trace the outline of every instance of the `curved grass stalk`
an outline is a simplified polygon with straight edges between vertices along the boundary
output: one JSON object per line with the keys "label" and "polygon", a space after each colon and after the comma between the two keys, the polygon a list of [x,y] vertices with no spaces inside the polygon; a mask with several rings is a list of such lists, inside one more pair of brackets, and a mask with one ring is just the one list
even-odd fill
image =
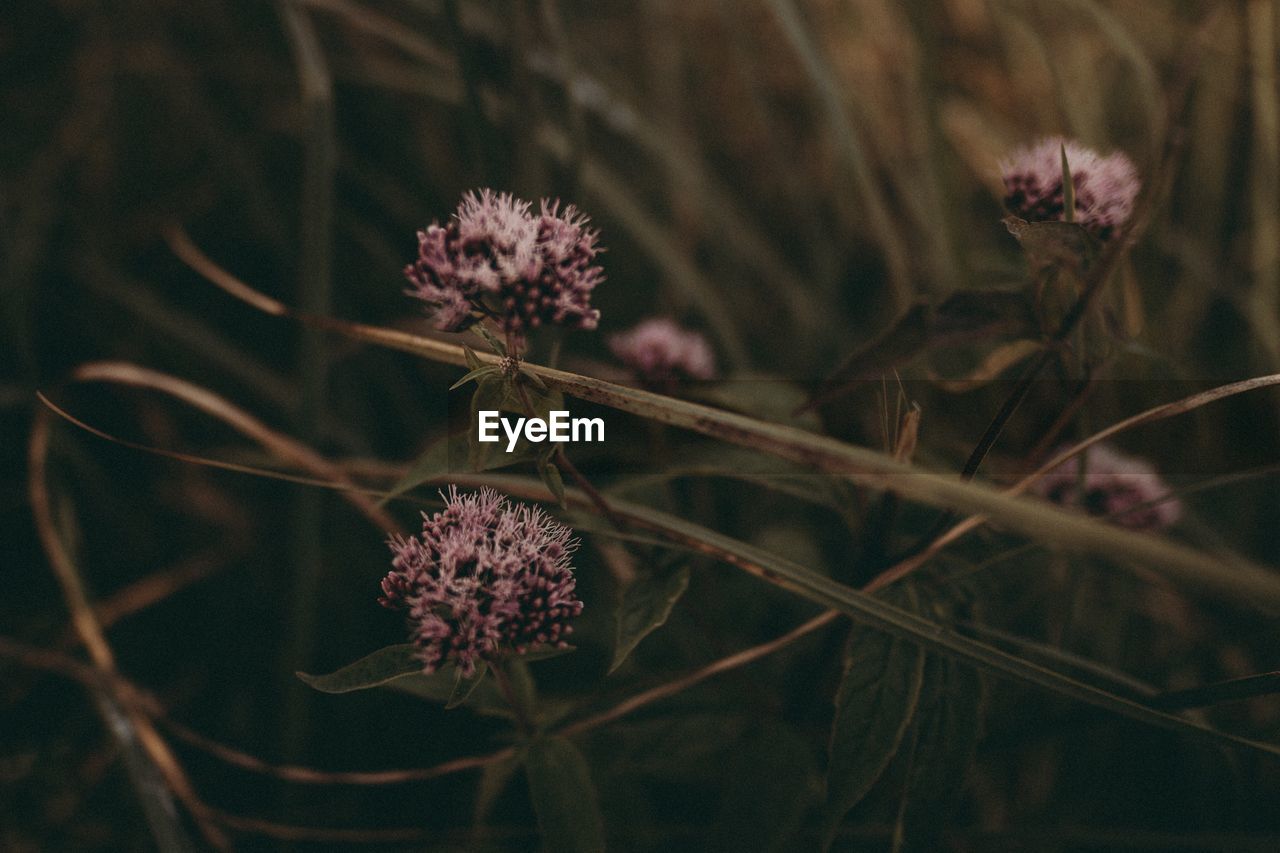
{"label": "curved grass stalk", "polygon": [[[1118,422],[1100,431],[1059,453],[1004,491],[1013,497],[1022,494],[1041,477],[1060,465],[1106,439],[1134,427],[1190,411],[1212,402],[1257,389],[1280,385],[1280,373],[1231,383],[1193,395],[1181,400],[1157,406]],[[983,515],[973,515],[957,523],[935,539],[925,550],[901,561],[883,572],[872,583],[872,589],[880,589],[895,582],[918,568],[947,546],[988,521]]]}
{"label": "curved grass stalk", "polygon": [[[937,507],[987,517],[994,523],[1041,542],[1109,558],[1120,566],[1145,565],[1173,580],[1263,611],[1280,612],[1280,579],[1274,572],[1241,558],[1223,559],[1147,534],[1121,529],[1042,502],[1020,498],[976,482],[961,482],[951,475],[924,471],[876,451],[790,427],[569,372],[530,364],[527,368],[545,384],[570,396],[803,464],[871,489],[894,491],[904,498]],[[170,234],[172,248],[184,261],[224,290],[260,310],[329,330],[342,336],[444,363],[465,366],[466,358],[462,346],[387,328],[303,314],[243,283],[208,259],[181,231]],[[496,355],[479,354],[481,361],[497,363]]]}
{"label": "curved grass stalk", "polygon": [[[1145,723],[1225,745],[1242,746],[1280,756],[1280,746],[1232,735],[1175,714],[1163,712],[1135,700],[1086,683],[965,636],[947,626],[930,621],[769,552],[663,512],[628,502],[613,500],[610,508],[632,527],[657,533],[668,541],[721,561],[823,606],[828,612],[786,636],[796,639],[828,623],[831,613],[843,614],[863,624],[993,674],[1042,689]],[[556,499],[542,482],[523,476],[480,474],[447,474],[435,479],[467,487],[489,486],[523,499],[555,503]],[[626,709],[619,713],[603,712],[601,723],[679,691],[662,687],[624,701]],[[746,663],[788,644],[773,640],[760,647],[726,659]],[[589,510],[595,505],[589,496],[577,488],[565,489],[566,506]],[[695,673],[671,683],[691,686],[727,668],[721,661],[702,674]],[[349,482],[327,484],[329,488],[350,489]]]}

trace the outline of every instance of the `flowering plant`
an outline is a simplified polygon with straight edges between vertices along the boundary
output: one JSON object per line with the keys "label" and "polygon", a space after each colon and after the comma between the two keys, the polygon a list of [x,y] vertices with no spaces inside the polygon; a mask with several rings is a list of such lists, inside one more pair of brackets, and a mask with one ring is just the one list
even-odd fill
{"label": "flowering plant", "polygon": [[[1,654],[0,847],[24,850],[291,848],[592,851],[1280,849],[1276,551],[1280,302],[1276,262],[1275,3],[1147,4],[943,2],[918,15],[883,0],[763,4],[743,16],[706,4],[650,4],[623,28],[624,4],[409,3],[147,4],[121,0],[25,16],[47,36],[0,85],[11,111],[40,106],[6,145],[4,347],[2,449],[26,483],[7,490],[6,551]],[[33,416],[19,405],[41,383]]]}

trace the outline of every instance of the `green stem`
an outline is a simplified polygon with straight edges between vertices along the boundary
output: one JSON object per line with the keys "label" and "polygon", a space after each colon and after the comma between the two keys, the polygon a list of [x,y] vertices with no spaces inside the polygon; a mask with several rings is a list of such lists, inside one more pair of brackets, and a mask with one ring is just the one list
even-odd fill
{"label": "green stem", "polygon": [[536,733],[537,727],[535,722],[536,713],[515,688],[509,675],[505,668],[510,663],[500,660],[492,663],[489,668],[493,673],[497,686],[516,717],[517,723],[523,735],[530,737]]}

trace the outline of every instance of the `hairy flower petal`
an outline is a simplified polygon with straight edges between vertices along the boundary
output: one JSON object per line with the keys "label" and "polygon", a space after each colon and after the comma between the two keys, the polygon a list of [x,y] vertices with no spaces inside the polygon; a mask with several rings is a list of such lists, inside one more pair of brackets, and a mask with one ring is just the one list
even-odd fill
{"label": "hairy flower petal", "polygon": [[443,510],[430,516],[424,513],[421,536],[391,537],[392,570],[383,580],[380,604],[408,613],[411,640],[417,645],[424,672],[431,673],[447,662],[455,662],[464,675],[472,675],[481,661],[493,658],[501,648],[523,654],[532,645],[565,645],[565,636],[572,632],[571,620],[582,611],[570,562],[578,543],[568,528],[555,522],[538,508],[512,504],[492,489],[463,494],[450,487]]}
{"label": "hairy flower petal", "polygon": [[419,234],[419,257],[404,269],[411,286],[408,294],[428,304],[441,331],[458,331],[470,325],[478,314],[496,315],[506,332],[521,339],[528,330],[546,324],[585,329],[596,329],[600,313],[590,306],[591,293],[603,279],[603,269],[595,263],[598,234],[576,208],[568,205],[561,213],[559,201],[543,200],[535,216],[530,204],[507,193],[499,194],[486,189],[465,194],[453,218],[445,225],[434,224]]}

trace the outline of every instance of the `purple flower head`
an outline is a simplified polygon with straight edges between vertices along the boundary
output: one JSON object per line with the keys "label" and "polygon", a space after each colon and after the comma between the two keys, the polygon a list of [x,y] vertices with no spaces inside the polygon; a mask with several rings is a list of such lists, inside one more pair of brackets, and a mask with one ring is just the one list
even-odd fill
{"label": "purple flower head", "polygon": [[392,570],[382,581],[381,605],[408,613],[412,641],[417,645],[424,672],[431,674],[448,662],[454,662],[465,677],[473,675],[479,662],[494,657],[501,648],[524,654],[532,644],[565,647],[564,637],[573,630],[570,620],[580,614],[584,605],[576,596],[570,559],[578,544],[570,529],[553,521],[538,508],[511,504],[491,488],[463,495],[450,486],[444,509],[430,516],[423,512],[422,536],[394,537],[388,542],[393,554]]}
{"label": "purple flower head", "polygon": [[629,331],[612,335],[607,339],[610,350],[647,385],[656,386],[669,385],[682,378],[701,380],[714,379],[717,373],[714,352],[702,334],[682,328],[671,319],[659,317],[644,320]]}
{"label": "purple flower head", "polygon": [[1102,240],[1108,240],[1130,217],[1141,184],[1135,166],[1125,154],[1118,151],[1106,156],[1075,142],[1058,137],[1051,137],[1016,152],[1001,165],[1006,193],[1004,203],[1009,212],[1030,222],[1063,221],[1065,212],[1062,175],[1062,151],[1064,147],[1075,193],[1075,222]]}
{"label": "purple flower head", "polygon": [[598,233],[588,227],[588,219],[571,206],[559,211],[559,202],[543,200],[538,215],[531,213],[531,205],[507,193],[498,194],[488,189],[466,194],[453,218],[444,226],[435,223],[418,233],[419,251],[417,260],[404,268],[411,285],[408,293],[430,305],[439,329],[458,332],[473,323],[476,312],[496,316],[506,332],[518,338],[544,324],[557,324],[572,328],[595,329],[600,313],[590,307],[591,292],[603,279],[603,269],[592,262],[600,250],[596,244]]}
{"label": "purple flower head", "polygon": [[[1038,480],[1032,491],[1062,506],[1083,508],[1088,514],[1108,517],[1115,523],[1128,528],[1155,531],[1172,526],[1181,515],[1181,502],[1169,495],[1169,488],[1153,467],[1146,461],[1125,455],[1105,444],[1095,446],[1057,466]],[[1081,474],[1081,456],[1086,457],[1082,479]]]}

